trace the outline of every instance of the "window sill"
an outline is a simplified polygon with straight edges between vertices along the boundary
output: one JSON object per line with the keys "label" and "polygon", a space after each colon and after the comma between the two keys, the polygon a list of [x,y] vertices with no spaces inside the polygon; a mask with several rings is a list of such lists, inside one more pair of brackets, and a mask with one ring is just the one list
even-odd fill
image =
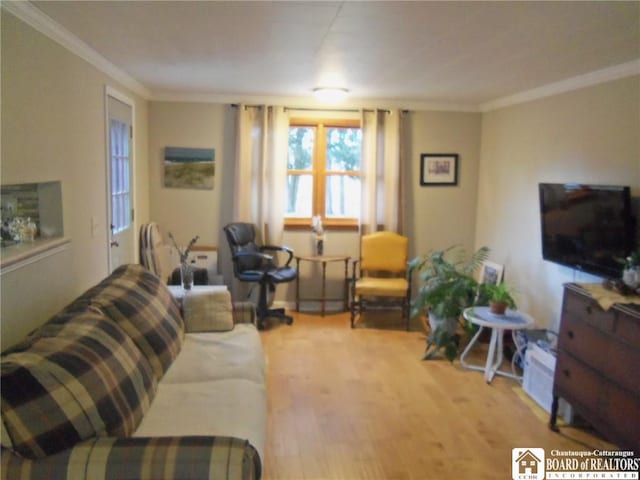
{"label": "window sill", "polygon": [[[348,223],[339,223],[333,224],[331,223],[327,224],[326,221],[323,225],[325,231],[350,231],[357,232],[359,228],[358,224]],[[285,224],[284,229],[286,231],[307,231],[311,232],[311,227],[309,221],[305,221],[304,223],[289,223]]]}

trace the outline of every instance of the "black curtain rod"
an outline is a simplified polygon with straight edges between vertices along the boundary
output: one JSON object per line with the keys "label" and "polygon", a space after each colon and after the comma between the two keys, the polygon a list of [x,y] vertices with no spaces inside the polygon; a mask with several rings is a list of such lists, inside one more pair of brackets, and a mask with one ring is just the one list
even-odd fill
{"label": "black curtain rod", "polygon": [[[366,112],[370,112],[377,111],[374,109],[335,109],[327,108],[329,109],[315,108],[308,108],[302,107],[298,108],[294,107],[283,107],[287,110],[308,111],[331,112],[342,112],[357,113],[362,111]],[[380,111],[387,113],[391,113],[391,111],[386,109],[376,109]]]}
{"label": "black curtain rod", "polygon": [[[391,113],[391,110],[385,109],[330,109],[332,108],[325,109],[319,108],[299,107],[284,107],[285,110],[309,111],[326,112],[336,112],[355,113],[363,111],[366,112],[381,111],[387,113]],[[244,105],[245,108],[261,108],[265,105]],[[240,107],[240,104],[231,104],[231,107],[236,108]],[[409,113],[411,110],[401,110],[401,113]]]}

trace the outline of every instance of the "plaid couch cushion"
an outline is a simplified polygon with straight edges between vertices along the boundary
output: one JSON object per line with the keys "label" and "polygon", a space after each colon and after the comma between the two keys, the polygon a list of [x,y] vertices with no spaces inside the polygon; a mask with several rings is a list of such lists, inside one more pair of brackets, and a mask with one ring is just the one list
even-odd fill
{"label": "plaid couch cushion", "polygon": [[1,459],[0,479],[42,480],[174,480],[259,480],[261,476],[261,462],[257,451],[245,440],[227,437],[212,437],[119,438],[99,437],[82,442],[73,448],[45,458],[36,460],[25,459],[4,451]]}
{"label": "plaid couch cushion", "polygon": [[134,432],[155,395],[157,384],[148,362],[124,331],[114,322],[95,312],[86,311],[60,314],[35,334],[24,350],[15,348],[1,358],[1,408],[4,427],[2,445],[27,458],[39,458],[59,452],[95,435],[129,436]]}
{"label": "plaid couch cushion", "polygon": [[177,303],[164,283],[156,276],[140,265],[132,265],[121,266],[98,285],[83,294],[74,304],[89,303],[92,308],[97,308],[107,316],[119,324],[147,358],[157,379],[162,377],[180,351],[184,336],[184,323]]}

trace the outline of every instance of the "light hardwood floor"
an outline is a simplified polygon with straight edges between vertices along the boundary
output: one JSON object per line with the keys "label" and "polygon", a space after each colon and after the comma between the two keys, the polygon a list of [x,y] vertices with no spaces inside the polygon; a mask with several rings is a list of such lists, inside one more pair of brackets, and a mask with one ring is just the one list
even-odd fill
{"label": "light hardwood floor", "polygon": [[425,335],[419,331],[405,332],[398,321],[386,327],[382,318],[371,319],[368,325],[350,329],[348,313],[321,316],[294,313],[294,324],[290,326],[276,324],[261,333],[267,359],[268,385],[268,425],[263,477],[267,480],[294,479],[511,479],[511,449],[517,447],[539,447],[547,449],[578,450],[612,447],[592,433],[566,426],[559,434],[549,431],[545,420],[517,392],[515,381],[499,377],[490,385],[485,384],[482,373],[462,370],[457,361],[453,365],[443,360],[421,361]]}

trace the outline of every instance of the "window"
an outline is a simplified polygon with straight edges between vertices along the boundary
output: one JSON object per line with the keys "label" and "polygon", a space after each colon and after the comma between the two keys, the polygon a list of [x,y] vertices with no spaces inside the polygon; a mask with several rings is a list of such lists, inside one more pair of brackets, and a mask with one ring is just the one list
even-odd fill
{"label": "window", "polygon": [[130,190],[130,164],[129,147],[130,129],[127,124],[112,118],[110,121],[110,136],[111,194],[112,220],[112,230],[114,234],[118,233],[128,228],[131,223]]}
{"label": "window", "polygon": [[362,133],[358,120],[308,120],[292,119],[290,123],[285,218],[285,225],[290,226],[302,225],[309,226],[311,217],[320,215],[325,226],[357,226],[360,210]]}

